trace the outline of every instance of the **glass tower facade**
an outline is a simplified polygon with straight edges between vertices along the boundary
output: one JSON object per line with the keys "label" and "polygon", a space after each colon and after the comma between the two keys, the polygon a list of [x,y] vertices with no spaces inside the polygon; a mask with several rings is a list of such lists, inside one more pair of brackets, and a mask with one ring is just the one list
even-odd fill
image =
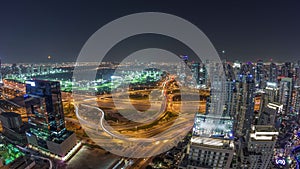
{"label": "glass tower facade", "polygon": [[35,136],[37,141],[37,145],[47,149],[47,141],[54,141],[59,142],[59,138],[66,134],[66,130],[65,126],[63,109],[61,95],[60,86],[60,82],[54,82],[38,80],[32,80],[30,81],[26,81],[26,95],[24,96],[25,104],[28,116],[28,122],[30,125],[30,131],[26,134]]}

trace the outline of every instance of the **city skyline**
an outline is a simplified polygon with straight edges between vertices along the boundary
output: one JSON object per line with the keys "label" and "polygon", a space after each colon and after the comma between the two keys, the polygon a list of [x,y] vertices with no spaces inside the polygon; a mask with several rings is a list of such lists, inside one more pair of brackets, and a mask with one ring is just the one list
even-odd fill
{"label": "city skyline", "polygon": [[[0,89],[0,104],[3,139],[8,141],[0,143],[0,147],[6,145],[11,147],[1,153],[9,156],[2,159],[2,164],[13,166],[21,162],[27,165],[21,158],[15,158],[29,151],[31,158],[27,155],[24,156],[34,161],[36,167],[58,165],[58,169],[80,168],[88,166],[95,168],[123,167],[129,169],[138,168],[172,168],[187,169],[201,167],[222,169],[247,168],[267,169],[267,167],[276,168],[293,169],[299,164],[300,134],[299,122],[300,102],[300,63],[266,64],[262,61],[242,63],[222,62],[226,78],[223,83],[220,75],[209,76],[208,72],[212,70],[217,72],[220,65],[213,62],[196,63],[183,56],[180,64],[162,64],[161,69],[151,68],[152,64],[135,61],[120,65],[116,68],[117,63],[106,62],[99,66],[94,63],[84,63],[77,65],[80,71],[94,71],[96,66],[98,72],[95,79],[78,79],[73,64],[57,64],[51,66],[42,64],[2,66],[3,74],[3,83]],[[91,162],[85,158],[93,158],[94,151],[99,151],[96,158],[106,158],[109,151],[112,155],[105,160],[114,161],[110,164]],[[65,146],[64,142],[75,142],[76,137],[79,142],[74,148]],[[65,154],[71,148],[70,154],[75,153],[73,157],[68,155],[61,157],[60,153]],[[177,140],[179,129],[182,136]],[[218,91],[219,87],[227,90]],[[68,130],[73,135],[68,137]],[[48,161],[43,163],[42,157]],[[185,72],[189,67],[190,73]],[[62,147],[58,152],[57,146]],[[146,114],[152,116],[150,120]],[[175,133],[177,137],[170,137]],[[16,144],[16,148],[9,144]],[[196,105],[195,110],[192,105]],[[14,152],[10,153],[11,148]]]}
{"label": "city skyline", "polygon": [[56,0],[42,2],[35,0],[25,1],[0,1],[0,168],[19,169],[29,168],[36,169],[184,169],[300,169],[300,54],[298,48],[300,41],[300,2],[266,1],[195,1],[124,1],[92,1],[74,0],[60,1]]}

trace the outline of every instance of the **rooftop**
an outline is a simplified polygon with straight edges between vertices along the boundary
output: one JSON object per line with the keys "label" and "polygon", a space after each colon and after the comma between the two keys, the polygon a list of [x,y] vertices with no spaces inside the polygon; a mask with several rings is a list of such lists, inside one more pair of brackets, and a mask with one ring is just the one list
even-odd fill
{"label": "rooftop", "polygon": [[255,141],[273,141],[277,139],[277,137],[279,134],[273,126],[267,125],[256,125],[252,127],[252,130],[250,134],[250,138],[254,140]]}
{"label": "rooftop", "polygon": [[20,117],[21,115],[17,113],[13,112],[2,112],[0,115],[4,116],[5,117]]}
{"label": "rooftop", "polygon": [[195,145],[196,144],[201,145],[199,146],[204,146],[214,148],[218,148],[222,149],[226,148],[227,149],[233,149],[234,147],[234,146],[231,140],[220,139],[216,138],[197,137],[194,136],[193,138],[192,136],[191,143]]}

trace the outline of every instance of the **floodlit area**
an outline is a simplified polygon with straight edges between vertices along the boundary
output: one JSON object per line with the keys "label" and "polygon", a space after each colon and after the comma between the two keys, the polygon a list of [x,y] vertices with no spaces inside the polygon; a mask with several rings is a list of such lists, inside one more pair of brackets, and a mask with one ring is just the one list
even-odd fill
{"label": "floodlit area", "polygon": [[233,120],[229,118],[223,117],[214,117],[207,115],[208,116],[204,115],[198,114],[195,117],[195,121],[193,129],[193,135],[200,136],[218,137],[233,138]]}

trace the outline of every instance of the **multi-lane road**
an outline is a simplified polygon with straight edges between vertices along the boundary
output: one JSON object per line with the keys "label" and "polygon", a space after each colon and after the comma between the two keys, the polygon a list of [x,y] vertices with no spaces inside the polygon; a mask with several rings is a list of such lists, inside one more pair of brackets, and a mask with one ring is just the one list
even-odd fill
{"label": "multi-lane road", "polygon": [[[110,95],[104,95],[100,97],[80,95],[75,95],[75,102],[76,114],[85,131],[88,135],[93,137],[92,140],[100,145],[108,141],[110,142],[111,146],[119,147],[120,149],[115,148],[114,150],[107,148],[110,146],[104,145],[103,147],[116,154],[131,157],[137,157],[135,158],[151,156],[156,153],[159,154],[166,151],[174,146],[178,143],[177,132],[189,131],[192,126],[193,120],[192,122],[194,112],[191,112],[188,117],[180,116],[175,116],[177,120],[162,121],[146,129],[144,123],[130,122],[121,122],[123,121],[109,123],[109,122],[105,120],[105,113],[103,109],[99,108],[99,104],[102,107],[111,108],[119,110],[125,110],[133,107],[131,104],[135,104],[134,100],[131,100],[127,97],[121,97],[125,94],[121,92]],[[174,96],[175,94],[166,93],[168,81],[165,81],[162,85],[161,95],[162,94],[161,100],[157,100],[150,102],[152,107],[154,107],[158,115],[153,119],[159,120],[167,110],[169,111],[180,112],[180,101],[173,101],[169,98]],[[141,159],[135,160],[133,164],[128,166],[120,165],[126,168],[145,168],[152,159],[150,158],[145,158],[145,160]],[[97,117],[90,119],[91,117],[86,113],[94,113],[99,112]],[[123,145],[120,147],[130,146],[126,150],[131,153],[124,154],[124,150],[117,145]],[[192,100],[187,103],[193,105],[202,103],[196,100]],[[103,133],[103,137],[95,137],[95,136]],[[116,102],[118,102],[118,107],[114,107]],[[167,131],[172,126],[174,130]],[[169,145],[169,147],[165,147],[165,145]],[[134,149],[130,149],[133,145]],[[140,91],[134,91],[135,93]],[[66,120],[70,120],[67,117]],[[140,100],[136,102],[141,102]]]}

